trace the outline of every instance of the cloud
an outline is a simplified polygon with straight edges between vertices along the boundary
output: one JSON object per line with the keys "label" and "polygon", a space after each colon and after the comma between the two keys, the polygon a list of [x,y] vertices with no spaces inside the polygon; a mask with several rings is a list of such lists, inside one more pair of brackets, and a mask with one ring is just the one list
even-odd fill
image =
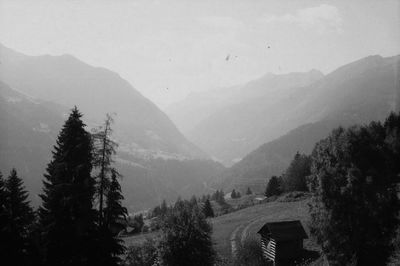
{"label": "cloud", "polygon": [[262,19],[263,22],[272,24],[273,23],[280,23],[293,24],[299,26],[304,29],[311,30],[315,30],[319,33],[331,32],[342,33],[343,29],[342,28],[343,20],[339,11],[335,6],[323,4],[318,6],[306,8],[298,10],[293,14],[286,14],[279,16],[274,15],[270,15]]}

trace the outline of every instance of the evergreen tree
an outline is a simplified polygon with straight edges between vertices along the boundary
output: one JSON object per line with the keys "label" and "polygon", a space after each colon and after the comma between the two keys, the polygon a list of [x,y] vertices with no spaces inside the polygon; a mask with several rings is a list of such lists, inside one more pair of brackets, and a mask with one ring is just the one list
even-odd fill
{"label": "evergreen tree", "polygon": [[250,188],[249,186],[246,192],[246,195],[251,195],[252,193],[251,189]]}
{"label": "evergreen tree", "polygon": [[121,175],[114,169],[112,169],[111,180],[110,186],[107,195],[106,205],[105,212],[105,223],[108,227],[112,228],[116,228],[125,227],[123,222],[128,214],[127,209],[121,205],[124,198],[121,191],[121,187],[117,178]]}
{"label": "evergreen tree", "polygon": [[284,180],[285,188],[286,191],[308,191],[306,179],[311,173],[311,157],[297,152],[285,173],[283,176]]}
{"label": "evergreen tree", "polygon": [[241,195],[240,191],[237,191],[236,194],[236,198],[240,198],[241,196]]}
{"label": "evergreen tree", "polygon": [[203,207],[203,212],[206,218],[213,217],[214,217],[214,212],[213,210],[209,199],[206,199],[206,200]]}
{"label": "evergreen tree", "polygon": [[159,252],[161,264],[167,266],[186,265],[201,266],[214,265],[215,261],[215,250],[214,252],[211,236],[212,232],[212,228],[205,218],[200,208],[196,205],[193,206],[187,201],[178,200],[173,209],[167,215],[162,227],[162,234],[159,245]]}
{"label": "evergreen tree", "polygon": [[30,257],[32,250],[30,235],[31,228],[34,218],[34,213],[29,204],[28,197],[28,193],[24,188],[22,179],[19,178],[15,169],[12,169],[9,176],[5,182],[1,181],[3,183],[2,196],[5,201],[3,207],[5,212],[4,217],[6,221],[5,225],[2,229],[7,238],[1,241],[6,241],[5,253],[5,257],[1,257],[5,261],[11,261],[17,265],[31,265]]}
{"label": "evergreen tree", "polygon": [[231,198],[233,199],[237,198],[236,192],[234,188],[231,193]]}
{"label": "evergreen tree", "polygon": [[10,236],[8,232],[8,230],[6,230],[6,226],[8,222],[7,214],[6,209],[6,198],[5,179],[4,181],[1,171],[0,173],[0,240],[1,238],[0,245],[0,254],[1,258],[7,258],[9,255],[7,248],[8,250],[8,244]]}
{"label": "evergreen tree", "polygon": [[117,143],[111,139],[111,136],[113,131],[111,127],[113,120],[112,116],[108,113],[104,122],[104,125],[95,130],[94,134],[92,134],[93,142],[93,164],[94,168],[98,170],[98,174],[96,176],[96,197],[99,202],[99,225],[102,226],[104,218],[103,216],[104,208],[105,196],[109,188],[111,180],[113,157],[116,153]]}
{"label": "evergreen tree", "polygon": [[[0,173],[0,239],[5,239],[6,235],[5,229],[8,221],[7,217],[6,208],[6,199],[7,195],[6,194],[5,181],[3,177],[1,171]],[[0,241],[0,255],[3,249],[5,249],[4,246],[6,241]]]}
{"label": "evergreen tree", "polygon": [[314,149],[312,156],[313,160],[312,173],[310,180],[310,186],[314,194],[310,205],[311,221],[311,232],[315,237],[332,265],[385,265],[393,249],[392,239],[399,224],[398,215],[400,209],[396,186],[399,180],[400,168],[400,115],[391,114],[383,126],[381,123],[372,123],[368,126],[350,128],[346,130],[342,128],[334,130],[329,137],[318,143]]}
{"label": "evergreen tree", "polygon": [[224,196],[224,194],[223,190],[217,190],[215,194],[216,194],[215,198],[216,198],[215,200],[221,205],[222,205],[226,204]]}
{"label": "evergreen tree", "polygon": [[281,194],[281,185],[278,177],[274,176],[272,176],[268,182],[266,189],[265,194],[266,197],[270,197],[272,196]]}
{"label": "evergreen tree", "polygon": [[90,134],[85,129],[85,124],[81,121],[82,116],[75,106],[59,134],[53,153],[53,157],[46,170],[43,193],[41,197],[43,202],[39,210],[40,223],[43,233],[44,260],[47,265],[92,265],[96,263],[97,257],[97,238],[96,213],[92,205],[95,189],[95,180],[91,177],[92,163],[92,143]]}
{"label": "evergreen tree", "polygon": [[104,209],[104,223],[100,226],[101,238],[102,252],[99,254],[102,258],[102,265],[108,266],[117,265],[121,263],[120,255],[124,254],[125,248],[122,240],[117,237],[117,235],[125,226],[125,222],[127,214],[127,210],[122,205],[123,198],[120,185],[118,181],[119,173],[115,169],[111,169],[111,180],[106,197],[106,206]]}

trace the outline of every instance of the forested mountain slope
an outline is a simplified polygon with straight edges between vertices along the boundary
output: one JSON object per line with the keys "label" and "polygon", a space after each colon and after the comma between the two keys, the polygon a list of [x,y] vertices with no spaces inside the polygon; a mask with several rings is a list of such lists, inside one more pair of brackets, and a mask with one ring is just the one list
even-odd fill
{"label": "forested mountain slope", "polygon": [[216,186],[230,189],[234,187],[244,190],[249,186],[254,190],[260,192],[264,189],[267,179],[273,175],[280,175],[287,167],[296,152],[310,153],[316,142],[328,135],[331,130],[339,126],[349,126],[355,124],[362,124],[377,120],[383,120],[392,111],[398,111],[400,106],[400,87],[399,83],[400,71],[400,57],[383,58],[379,56],[372,56],[342,67],[328,75],[322,80],[304,89],[304,95],[298,94],[292,102],[293,108],[286,113],[287,119],[281,121],[284,123],[298,121],[309,122],[289,132],[283,136],[262,145],[250,153],[237,163],[223,173],[216,182]]}

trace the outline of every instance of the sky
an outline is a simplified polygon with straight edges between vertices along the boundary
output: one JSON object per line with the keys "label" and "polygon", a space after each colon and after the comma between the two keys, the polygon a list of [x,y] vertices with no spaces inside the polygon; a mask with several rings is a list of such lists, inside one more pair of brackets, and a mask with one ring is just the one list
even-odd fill
{"label": "sky", "polygon": [[105,67],[118,73],[144,95],[163,109],[172,103],[181,100],[190,93],[241,84],[271,72],[276,74],[317,69],[326,74],[342,65],[369,55],[391,56],[400,54],[400,0],[325,1],[321,0],[247,0],[204,0],[200,1],[190,0],[98,0],[94,1],[76,0],[24,0],[0,0],[0,42],[7,47],[29,55],[53,55],[70,54],[91,65]]}

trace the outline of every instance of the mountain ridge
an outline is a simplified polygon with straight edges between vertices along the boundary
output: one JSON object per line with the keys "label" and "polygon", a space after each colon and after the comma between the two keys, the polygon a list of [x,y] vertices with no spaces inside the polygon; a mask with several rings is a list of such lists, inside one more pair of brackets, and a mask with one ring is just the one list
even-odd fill
{"label": "mountain ridge", "polygon": [[[280,175],[287,168],[295,153],[300,152],[310,154],[316,142],[325,137],[335,128],[341,126],[345,127],[357,124],[366,124],[372,121],[383,121],[391,111],[399,111],[400,103],[400,87],[398,78],[400,74],[400,56],[389,57],[385,58],[376,56],[356,61],[327,75],[324,79],[309,86],[311,93],[302,100],[298,108],[293,110],[292,115],[301,112],[305,112],[299,116],[307,117],[315,113],[314,118],[276,139],[261,145],[231,167],[225,170],[214,183],[215,187],[227,190],[234,188],[244,191],[249,185],[254,191],[261,192],[265,188],[266,182],[271,175]],[[311,105],[313,102],[318,104]]]}
{"label": "mountain ridge", "polygon": [[[166,114],[161,111],[156,105],[142,95],[116,73],[102,67],[93,67],[71,55],[53,56],[48,55],[42,56],[27,56],[0,45],[0,56],[2,63],[0,67],[0,79],[15,89],[33,97],[71,107],[77,105],[90,121],[100,124],[106,113],[117,113],[115,134],[121,142],[147,149],[156,149],[173,153],[182,154],[189,157],[207,157],[205,153],[187,140],[179,131]],[[157,136],[156,140],[153,136]]]}

